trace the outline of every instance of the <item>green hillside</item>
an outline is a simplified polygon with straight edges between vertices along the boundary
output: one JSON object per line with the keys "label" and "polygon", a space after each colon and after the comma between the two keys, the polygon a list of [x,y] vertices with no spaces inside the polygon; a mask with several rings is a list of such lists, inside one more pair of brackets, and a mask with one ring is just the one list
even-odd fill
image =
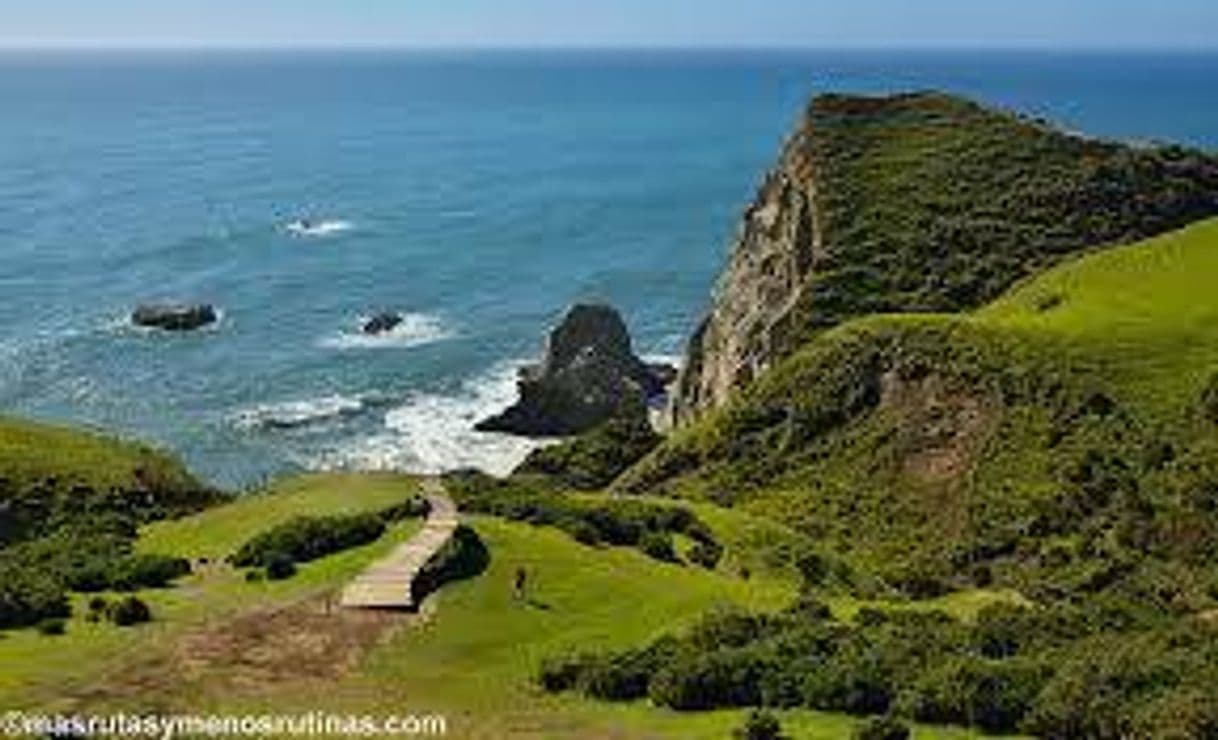
{"label": "green hillside", "polygon": [[[0,703],[14,708],[235,713],[327,712],[390,715],[410,711],[445,714],[454,737],[604,737],[723,738],[742,721],[742,710],[681,714],[638,702],[618,706],[540,691],[535,677],[546,658],[585,648],[619,649],[693,623],[705,610],[724,605],[767,611],[782,609],[795,595],[789,560],[805,546],[801,538],[779,524],[711,506],[693,507],[727,549],[719,570],[656,561],[630,548],[585,546],[558,529],[477,516],[468,519],[491,552],[490,569],[476,579],[445,587],[420,616],[334,609],[333,595],[358,572],[417,530],[417,522],[403,522],[376,542],[307,563],[291,580],[249,582],[223,559],[252,536],[300,515],[349,514],[382,510],[415,491],[415,479],[386,475],[319,475],[282,481],[269,490],[188,517],[143,526],[135,546],[138,552],[181,554],[204,564],[169,588],[137,591],[154,610],[152,623],[125,629],[89,620],[85,596],[74,596],[74,612],[63,635],[49,636],[29,628],[0,634]],[[782,713],[784,725],[794,737],[843,736],[857,723],[845,715],[794,709]],[[520,566],[531,574],[527,600],[519,601],[512,593],[513,572]],[[973,736],[965,731],[922,727],[919,738],[961,738]],[[952,609],[971,615],[979,606],[963,602]],[[842,603],[843,613],[858,611],[859,603]],[[748,565],[753,577],[742,579],[736,571]]]}
{"label": "green hillside", "polygon": [[[877,316],[853,321],[816,337],[721,410],[674,435],[616,482],[618,491],[707,499],[788,523],[849,566],[845,589],[857,595],[922,599],[979,588],[1013,590],[1033,603],[1010,628],[1038,647],[1018,656],[1045,671],[1021,717],[1024,729],[1060,736],[1136,734],[1164,720],[1162,711],[1181,712],[1180,736],[1192,736],[1217,716],[1207,656],[1218,644],[1210,625],[1218,603],[1218,296],[1218,221],[1208,221],[1141,243],[1083,257],[1033,278],[974,314]],[[1092,685],[1074,670],[1101,655],[1112,659]],[[1061,713],[1071,701],[1085,705],[1072,720]],[[1187,643],[1195,664],[1168,646]],[[1154,681],[1138,685],[1138,670],[1156,672]]]}
{"label": "green hillside", "polygon": [[114,511],[130,512],[144,519],[197,509],[215,499],[215,493],[195,479],[179,461],[171,455],[141,444],[75,429],[0,417],[0,545],[38,535],[85,512]]}
{"label": "green hillside", "polygon": [[815,97],[748,210],[706,319],[691,338],[673,412],[682,423],[729,401],[735,391],[801,348],[812,334],[854,319],[879,314],[971,311],[993,300],[1021,279],[1038,274],[1072,256],[1157,236],[1218,214],[1218,157],[1178,146],[1138,145],[1086,137],[1033,118],[936,91],[875,97],[828,95]]}
{"label": "green hillside", "polygon": [[1218,213],[1218,160],[1181,147],[1137,147],[1070,134],[1051,125],[941,93],[921,93],[880,98],[823,95],[809,106],[805,133],[799,141],[817,184],[817,207],[826,253],[815,257],[808,288],[796,309],[796,329],[835,324],[853,317],[892,311],[957,311],[991,300],[1022,276],[1033,275],[1078,250],[1145,239]]}

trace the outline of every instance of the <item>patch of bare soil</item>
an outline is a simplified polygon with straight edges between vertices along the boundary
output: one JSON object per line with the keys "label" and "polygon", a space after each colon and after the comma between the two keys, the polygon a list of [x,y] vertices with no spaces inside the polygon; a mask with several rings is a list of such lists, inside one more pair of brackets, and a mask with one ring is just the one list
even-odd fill
{"label": "patch of bare soil", "polygon": [[234,695],[249,697],[274,694],[285,689],[332,683],[352,671],[369,651],[385,641],[398,629],[423,617],[401,612],[343,609],[337,607],[337,594],[325,594],[283,605],[254,609],[187,630],[150,654],[118,666],[106,679],[77,693],[74,702],[86,706],[114,706],[161,710],[187,707],[199,699],[201,690],[212,696]]}
{"label": "patch of bare soil", "polygon": [[939,376],[933,374],[914,380],[901,379],[890,373],[882,379],[882,405],[896,410],[901,419],[898,442],[902,455],[902,472],[922,483],[937,483],[958,481],[970,471],[974,460],[995,427],[999,415],[996,405],[983,398],[951,387]]}

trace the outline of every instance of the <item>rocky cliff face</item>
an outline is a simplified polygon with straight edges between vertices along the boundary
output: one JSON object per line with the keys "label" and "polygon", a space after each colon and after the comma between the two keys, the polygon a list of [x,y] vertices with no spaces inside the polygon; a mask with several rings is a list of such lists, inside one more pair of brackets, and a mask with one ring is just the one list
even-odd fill
{"label": "rocky cliff face", "polygon": [[787,143],[778,166],[767,174],[754,202],[746,211],[726,269],[716,288],[712,308],[690,341],[674,401],[676,422],[702,408],[720,406],[735,389],[742,387],[766,369],[778,354],[779,338],[808,281],[818,253],[822,251],[822,237],[815,209],[816,193],[812,164],[806,143],[807,129],[802,129]]}
{"label": "rocky cliff face", "polygon": [[710,312],[691,338],[671,412],[679,425],[718,405],[818,332],[854,317],[885,312],[954,312],[982,305],[1022,278],[1082,250],[1146,238],[1218,213],[1218,158],[1179,147],[1138,147],[1080,137],[1045,123],[935,92],[881,97],[822,96],[813,101],[745,213],[728,264],[715,290]]}

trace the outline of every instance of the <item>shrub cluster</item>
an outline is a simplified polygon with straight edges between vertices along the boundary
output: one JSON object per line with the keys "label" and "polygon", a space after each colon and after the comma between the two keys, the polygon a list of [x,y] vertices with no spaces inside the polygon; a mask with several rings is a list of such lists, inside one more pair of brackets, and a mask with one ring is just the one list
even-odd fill
{"label": "shrub cluster", "polygon": [[[975,623],[963,623],[941,612],[864,610],[851,623],[842,622],[806,599],[792,609],[768,616],[729,609],[710,612],[684,634],[666,636],[641,649],[552,657],[542,663],[538,682],[548,691],[577,691],[602,700],[633,701],[648,697],[654,704],[686,712],[738,707],[800,707],[865,716],[894,714],[922,722],[971,726],[990,733],[1030,732],[1051,737],[1101,737],[1144,736],[1165,721],[1180,729],[1179,737],[1202,737],[1218,716],[1213,686],[1218,683],[1218,626],[1200,622],[1146,621],[1108,605],[1033,607],[999,605],[985,609]],[[902,722],[875,719],[860,731],[866,737],[902,737]]]}
{"label": "shrub cluster", "polygon": [[94,622],[104,619],[108,620],[117,626],[126,627],[148,622],[152,620],[152,612],[146,603],[137,597],[129,595],[112,602],[100,597],[96,597],[90,601],[89,608],[88,620]]}
{"label": "shrub cluster", "polygon": [[515,474],[545,476],[560,485],[578,490],[598,490],[606,487],[633,464],[655,448],[661,439],[644,415],[615,417],[599,427],[564,442],[534,450],[516,470]]}
{"label": "shrub cluster", "polygon": [[99,519],[91,530],[77,526],[59,530],[48,536],[31,540],[0,550],[0,628],[29,626],[46,619],[63,618],[69,615],[67,592],[134,591],[145,588],[162,588],[191,571],[186,559],[154,554],[134,554],[130,552],[133,535],[123,527]]}
{"label": "shrub cluster", "polygon": [[417,575],[412,585],[412,595],[415,605],[419,604],[428,595],[448,583],[473,578],[485,571],[490,562],[490,552],[474,529],[466,525],[459,525],[451,538],[424,566]]}
{"label": "shrub cluster", "polygon": [[377,539],[384,533],[386,526],[382,518],[374,513],[343,516],[315,517],[296,517],[255,536],[240,547],[229,559],[234,566],[269,568],[272,564],[284,561],[291,563],[308,562],[336,552],[366,544]]}
{"label": "shrub cluster", "polygon": [[320,517],[296,517],[259,534],[242,545],[228,560],[237,567],[261,568],[266,572],[250,575],[253,580],[263,575],[270,580],[280,580],[292,577],[296,571],[296,564],[311,561],[337,552],[367,544],[380,538],[389,525],[399,520],[427,516],[430,506],[422,496],[413,496],[401,502],[376,512]]}
{"label": "shrub cluster", "polygon": [[580,498],[555,491],[522,478],[496,479],[476,471],[464,471],[447,475],[447,486],[463,511],[488,514],[535,525],[558,527],[583,544],[635,547],[651,557],[672,563],[678,560],[672,538],[673,534],[682,534],[692,539],[698,552],[695,562],[709,568],[718,562],[722,551],[709,527],[687,509],[679,506],[664,506],[630,499]]}

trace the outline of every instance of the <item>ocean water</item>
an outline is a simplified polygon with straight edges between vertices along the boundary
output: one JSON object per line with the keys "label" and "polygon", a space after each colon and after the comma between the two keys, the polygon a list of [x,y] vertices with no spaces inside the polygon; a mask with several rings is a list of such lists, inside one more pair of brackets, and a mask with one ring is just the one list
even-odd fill
{"label": "ocean water", "polygon": [[[434,471],[468,464],[504,472],[528,450],[529,442],[470,431],[474,421],[512,400],[514,365],[538,354],[544,330],[576,299],[609,300],[623,310],[643,354],[675,356],[707,300],[739,214],[807,99],[815,92],[941,88],[1058,120],[1073,129],[1126,140],[1171,140],[1218,149],[1218,56],[1195,54],[808,52],[12,52],[0,53],[0,413],[94,425],[174,448],[207,479],[242,486],[285,470],[356,467]],[[156,298],[214,302],[224,313],[219,326],[190,336],[170,336],[135,330],[124,319],[134,304]],[[358,335],[359,317],[378,310],[401,310],[408,318],[394,335],[372,339]],[[290,227],[300,217],[314,221],[311,230]]]}

